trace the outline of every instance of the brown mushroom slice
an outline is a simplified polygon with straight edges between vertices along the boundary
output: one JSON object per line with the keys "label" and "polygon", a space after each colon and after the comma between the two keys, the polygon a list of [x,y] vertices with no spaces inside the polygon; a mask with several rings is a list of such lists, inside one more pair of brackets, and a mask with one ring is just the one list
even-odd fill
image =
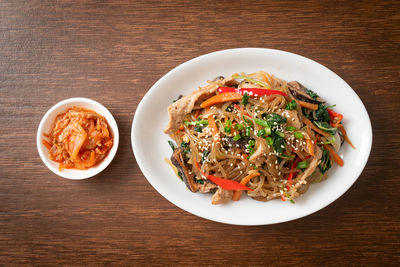
{"label": "brown mushroom slice", "polygon": [[319,96],[314,99],[314,98],[307,94],[306,89],[303,85],[296,81],[293,81],[288,83],[288,88],[294,98],[307,102],[315,104],[319,104],[324,103],[326,102],[321,98]]}
{"label": "brown mushroom slice", "polygon": [[172,163],[178,170],[182,175],[182,178],[189,190],[193,192],[197,192],[199,190],[199,186],[200,185],[195,182],[194,174],[188,170],[187,164],[185,164],[183,152],[183,148],[179,148],[175,149],[171,157],[171,161]]}

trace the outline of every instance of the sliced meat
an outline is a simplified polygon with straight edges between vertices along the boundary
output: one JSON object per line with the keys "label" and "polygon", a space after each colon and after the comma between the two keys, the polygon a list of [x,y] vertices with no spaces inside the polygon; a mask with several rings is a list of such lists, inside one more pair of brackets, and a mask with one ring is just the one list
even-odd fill
{"label": "sliced meat", "polygon": [[171,134],[177,131],[182,123],[184,117],[194,109],[196,104],[199,106],[202,101],[207,98],[212,94],[216,92],[217,86],[211,85],[202,88],[194,92],[189,95],[183,97],[172,104],[168,108],[169,122],[167,127],[163,132],[167,134]]}
{"label": "sliced meat", "polygon": [[298,114],[297,110],[284,110],[280,109],[276,111],[276,113],[286,118],[287,120],[287,125],[290,126],[297,128],[295,129],[300,129],[302,124],[301,123]]}
{"label": "sliced meat", "polygon": [[306,89],[305,87],[298,82],[297,81],[293,81],[288,83],[288,88],[293,96],[294,97],[299,100],[300,100],[311,103],[318,104],[324,103],[325,101],[321,98],[319,96],[314,99],[314,98],[307,94]]}
{"label": "sliced meat", "polygon": [[204,180],[204,182],[203,184],[199,184],[199,192],[202,193],[215,193],[218,188],[218,186],[212,182],[208,180]]}
{"label": "sliced meat", "polygon": [[[215,93],[217,89],[217,85],[209,85],[199,89],[199,90],[195,91],[188,95],[183,97],[172,104],[168,108],[169,122],[167,127],[163,132],[167,134],[171,134],[177,131],[182,123],[183,119],[184,119],[185,115],[191,112],[195,109],[200,109],[200,104],[206,99],[210,97]],[[228,86],[228,84],[236,82],[230,76],[222,80],[222,83]]]}
{"label": "sliced meat", "polygon": [[220,187],[212,197],[212,203],[213,205],[222,204],[227,202],[230,201],[233,195],[233,191],[229,190],[225,190],[221,188]]}
{"label": "sliced meat", "polygon": [[265,162],[266,158],[265,154],[267,153],[267,149],[265,143],[258,140],[256,140],[256,144],[257,148],[253,155],[249,158],[249,161],[253,162],[256,166],[260,166]]}
{"label": "sliced meat", "polygon": [[312,175],[313,171],[314,172],[318,165],[318,163],[322,156],[322,150],[318,147],[320,146],[315,146],[316,149],[314,158],[312,160],[310,163],[309,167],[305,170],[300,179],[301,180],[306,178]]}
{"label": "sliced meat", "polygon": [[199,190],[199,186],[200,185],[195,182],[194,174],[193,173],[189,173],[189,169],[187,165],[184,160],[183,150],[182,148],[179,148],[175,149],[171,157],[171,161],[174,166],[175,166],[182,175],[182,177],[185,183],[189,190],[193,192],[197,192]]}

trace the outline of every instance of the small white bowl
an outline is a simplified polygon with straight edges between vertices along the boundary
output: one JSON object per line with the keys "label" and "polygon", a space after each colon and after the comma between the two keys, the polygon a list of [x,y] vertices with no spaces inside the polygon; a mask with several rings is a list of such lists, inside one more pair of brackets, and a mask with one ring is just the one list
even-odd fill
{"label": "small white bowl", "polygon": [[[111,113],[101,104],[93,100],[86,98],[69,98],[58,103],[48,110],[40,122],[37,133],[37,146],[40,157],[46,166],[54,173],[62,177],[75,180],[85,179],[93,176],[104,170],[112,161],[117,151],[119,142],[119,133],[117,124]],[[104,116],[107,121],[113,136],[113,146],[104,160],[99,164],[86,170],[69,169],[59,170],[59,163],[55,162],[50,159],[48,149],[43,145],[42,141],[45,137],[42,135],[45,133],[50,133],[56,119],[56,116],[67,111],[67,109],[74,106],[81,107],[87,109],[92,110],[101,115]]]}

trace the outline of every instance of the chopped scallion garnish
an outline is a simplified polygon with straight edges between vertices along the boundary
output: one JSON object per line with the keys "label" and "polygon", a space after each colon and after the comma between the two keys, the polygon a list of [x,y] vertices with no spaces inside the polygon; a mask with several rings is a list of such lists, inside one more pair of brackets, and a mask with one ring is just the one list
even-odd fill
{"label": "chopped scallion garnish", "polygon": [[304,138],[304,135],[300,132],[296,132],[295,131],[294,136],[299,139]]}
{"label": "chopped scallion garnish", "polygon": [[237,141],[241,139],[241,135],[239,134],[238,134],[234,136],[233,139],[235,141]]}
{"label": "chopped scallion garnish", "polygon": [[297,164],[297,168],[301,169],[305,169],[309,167],[309,162],[307,161],[302,161]]}

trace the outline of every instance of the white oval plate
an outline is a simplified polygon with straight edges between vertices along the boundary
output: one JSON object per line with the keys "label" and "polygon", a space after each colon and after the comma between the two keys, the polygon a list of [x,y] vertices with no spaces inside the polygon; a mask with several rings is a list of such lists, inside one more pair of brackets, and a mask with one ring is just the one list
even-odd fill
{"label": "white oval plate", "polygon": [[[255,48],[240,48],[215,52],[195,58],[176,67],[154,84],[144,97],[138,106],[132,125],[131,137],[132,147],[138,164],[143,173],[150,183],[158,192],[175,205],[191,213],[204,218],[224,223],[240,225],[263,225],[284,222],[303,217],[324,208],[342,195],[354,183],[361,173],[369,157],[372,141],[372,129],[368,114],[361,100],[348,84],[333,72],[317,62],[295,54],[278,50]],[[309,88],[315,91],[330,104],[336,104],[335,110],[345,116],[343,122],[350,138],[357,149],[353,149],[346,143],[339,152],[345,162],[343,167],[334,166],[329,172],[329,178],[325,181],[311,185],[307,193],[296,199],[295,205],[278,199],[266,202],[256,201],[248,197],[244,197],[239,201],[221,205],[211,205],[211,194],[191,193],[182,181],[176,177],[170,166],[164,162],[164,158],[169,158],[172,152],[167,142],[170,138],[162,132],[168,122],[167,108],[179,94],[186,95],[219,75],[227,76],[239,72],[251,73],[258,70],[264,70],[280,78],[288,81],[297,80]]]}

